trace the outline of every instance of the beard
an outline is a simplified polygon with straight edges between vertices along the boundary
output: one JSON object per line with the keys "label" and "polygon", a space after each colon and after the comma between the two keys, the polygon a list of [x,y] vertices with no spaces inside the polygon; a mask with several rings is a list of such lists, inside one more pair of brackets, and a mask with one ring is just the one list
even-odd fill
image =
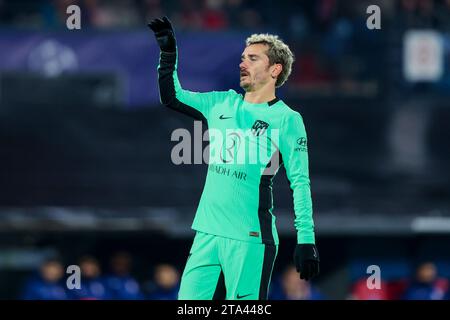
{"label": "beard", "polygon": [[251,80],[249,75],[245,77],[241,77],[240,80],[240,87],[246,91],[246,92],[251,90],[252,86]]}

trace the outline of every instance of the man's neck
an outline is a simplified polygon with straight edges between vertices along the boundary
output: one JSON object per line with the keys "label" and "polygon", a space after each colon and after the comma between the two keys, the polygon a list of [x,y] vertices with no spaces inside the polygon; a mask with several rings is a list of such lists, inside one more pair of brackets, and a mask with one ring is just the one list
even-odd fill
{"label": "man's neck", "polygon": [[254,91],[248,91],[246,92],[244,97],[244,101],[251,103],[255,103],[255,104],[268,102],[276,98],[275,93],[275,89],[276,88],[273,87],[269,88],[261,88],[260,90]]}

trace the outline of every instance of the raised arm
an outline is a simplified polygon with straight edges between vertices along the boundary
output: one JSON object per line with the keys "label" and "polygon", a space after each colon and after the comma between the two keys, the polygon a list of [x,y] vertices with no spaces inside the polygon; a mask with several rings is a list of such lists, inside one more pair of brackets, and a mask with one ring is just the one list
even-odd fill
{"label": "raised arm", "polygon": [[160,99],[162,104],[170,108],[186,114],[198,120],[207,120],[209,116],[209,110],[216,102],[217,98],[221,96],[221,92],[213,92],[201,93],[188,91],[183,89],[180,84],[177,73],[178,55],[176,41],[173,28],[171,23],[166,16],[161,19],[154,19],[148,25],[150,29],[154,32],[158,44],[160,48],[160,59],[158,69],[158,80]]}

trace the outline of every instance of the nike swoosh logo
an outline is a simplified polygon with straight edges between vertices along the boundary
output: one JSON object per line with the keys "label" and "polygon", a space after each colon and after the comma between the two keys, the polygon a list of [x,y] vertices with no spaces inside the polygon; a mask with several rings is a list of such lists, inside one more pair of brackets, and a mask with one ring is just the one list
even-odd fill
{"label": "nike swoosh logo", "polygon": [[224,120],[225,119],[229,119],[233,117],[224,117],[224,115],[221,115],[219,118],[219,119]]}
{"label": "nike swoosh logo", "polygon": [[237,299],[241,299],[245,297],[252,295],[250,294],[242,295],[242,296],[238,294],[237,295]]}
{"label": "nike swoosh logo", "polygon": [[313,248],[313,255],[316,259],[317,258],[317,254],[315,248]]}

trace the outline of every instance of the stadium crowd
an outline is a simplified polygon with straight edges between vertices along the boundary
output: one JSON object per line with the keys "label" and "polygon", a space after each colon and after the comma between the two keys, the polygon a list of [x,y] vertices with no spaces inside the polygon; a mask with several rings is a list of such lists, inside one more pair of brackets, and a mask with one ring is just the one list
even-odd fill
{"label": "stadium crowd", "polygon": [[[63,262],[59,259],[53,258],[45,260],[37,270],[28,276],[23,284],[21,295],[18,299],[35,300],[176,300],[179,288],[180,276],[179,268],[171,264],[165,263],[158,264],[152,268],[152,275],[150,279],[140,281],[132,274],[133,258],[128,252],[118,252],[111,257],[108,271],[104,272],[98,260],[93,256],[87,255],[80,258],[78,263],[81,273],[80,288],[70,288],[71,274],[66,274]],[[347,299],[364,300],[450,300],[449,279],[440,277],[436,265],[432,262],[424,262],[418,265],[413,279],[406,277],[387,281],[382,278],[380,288],[370,289],[367,283],[367,277],[361,278],[353,283],[348,289]],[[269,296],[269,300],[325,300],[330,298],[320,290],[314,281],[308,282],[300,279],[298,274],[293,265],[287,265],[282,272],[273,276]]]}
{"label": "stadium crowd", "polygon": [[84,26],[102,29],[115,28],[130,28],[141,27],[152,18],[168,14],[180,30],[224,31],[228,29],[283,28],[297,34],[312,31],[324,32],[335,28],[335,32],[344,31],[346,20],[366,19],[366,7],[370,4],[376,4],[380,6],[383,14],[389,17],[396,16],[395,20],[408,27],[416,27],[437,28],[449,30],[450,24],[449,14],[450,0],[402,0],[392,1],[388,0],[366,1],[344,0],[323,0],[293,3],[285,0],[274,2],[267,0],[258,1],[252,0],[147,0],[23,0],[19,1],[0,1],[0,21],[4,24],[17,27],[58,28],[65,27],[67,16],[66,8],[74,3],[81,8]]}

